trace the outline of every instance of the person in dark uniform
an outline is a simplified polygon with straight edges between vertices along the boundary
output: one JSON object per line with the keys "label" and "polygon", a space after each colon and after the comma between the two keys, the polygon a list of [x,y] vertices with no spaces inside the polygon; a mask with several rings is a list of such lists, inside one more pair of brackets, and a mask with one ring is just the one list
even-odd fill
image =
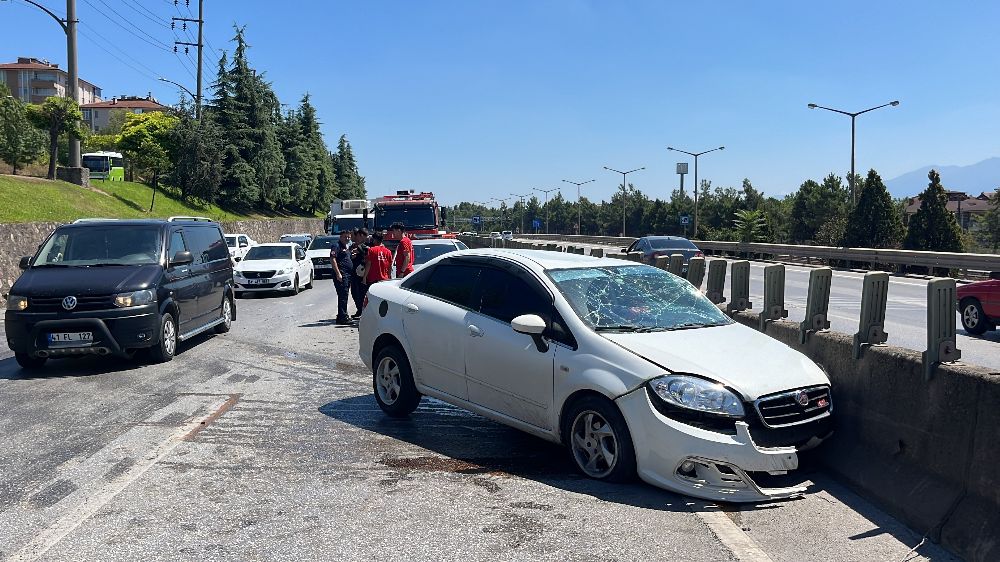
{"label": "person in dark uniform", "polygon": [[354,232],[354,243],[351,248],[351,257],[352,261],[351,276],[351,294],[357,310],[352,318],[360,318],[362,312],[364,295],[366,291],[366,287],[362,276],[364,268],[368,247],[368,231],[364,228],[357,228]]}
{"label": "person in dark uniform", "polygon": [[337,316],[335,322],[339,325],[345,325],[351,323],[348,314],[348,293],[351,286],[353,264],[350,252],[350,231],[344,230],[339,233],[339,239],[331,248],[331,262],[334,274],[334,284],[336,289],[338,300]]}

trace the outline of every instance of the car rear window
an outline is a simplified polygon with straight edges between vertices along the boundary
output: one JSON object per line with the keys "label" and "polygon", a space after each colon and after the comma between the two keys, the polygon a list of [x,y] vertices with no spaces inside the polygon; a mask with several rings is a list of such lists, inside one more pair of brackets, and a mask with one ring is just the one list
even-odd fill
{"label": "car rear window", "polygon": [[680,249],[697,250],[697,248],[691,241],[683,239],[649,238],[648,241],[650,245],[654,250],[669,249]]}

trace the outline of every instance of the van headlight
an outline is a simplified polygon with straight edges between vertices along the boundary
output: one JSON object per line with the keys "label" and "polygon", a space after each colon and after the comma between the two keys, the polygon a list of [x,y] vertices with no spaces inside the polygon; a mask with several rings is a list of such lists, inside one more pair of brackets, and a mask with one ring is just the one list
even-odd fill
{"label": "van headlight", "polygon": [[142,290],[133,292],[117,294],[114,298],[114,304],[118,307],[131,307],[149,304],[155,301],[155,294],[150,290]]}
{"label": "van headlight", "polygon": [[6,310],[11,311],[21,311],[25,310],[28,306],[28,298],[23,296],[9,295],[6,304]]}
{"label": "van headlight", "polygon": [[677,375],[667,375],[649,381],[649,386],[656,395],[670,405],[685,409],[734,418],[743,417],[745,413],[742,402],[739,397],[719,383],[691,376]]}

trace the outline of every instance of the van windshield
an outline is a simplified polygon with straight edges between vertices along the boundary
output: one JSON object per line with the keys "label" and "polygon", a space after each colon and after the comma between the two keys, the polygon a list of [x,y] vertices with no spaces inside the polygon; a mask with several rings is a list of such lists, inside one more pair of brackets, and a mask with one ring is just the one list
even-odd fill
{"label": "van windshield", "polygon": [[87,226],[85,227],[68,227],[57,230],[43,246],[33,264],[34,267],[85,267],[111,265],[143,265],[160,263],[161,245],[160,228],[155,226]]}

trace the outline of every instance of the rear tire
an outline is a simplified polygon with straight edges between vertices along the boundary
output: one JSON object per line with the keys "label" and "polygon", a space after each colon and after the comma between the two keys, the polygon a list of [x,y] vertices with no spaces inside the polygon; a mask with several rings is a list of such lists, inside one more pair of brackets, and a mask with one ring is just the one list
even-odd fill
{"label": "rear tire", "polygon": [[990,323],[984,312],[980,303],[977,299],[969,298],[961,302],[961,319],[963,327],[966,332],[975,335],[981,335],[989,329]]}
{"label": "rear tire", "polygon": [[177,341],[177,324],[172,313],[166,311],[161,318],[159,343],[149,349],[149,358],[154,363],[163,363],[171,361],[176,353]]}
{"label": "rear tire", "polygon": [[233,314],[233,304],[231,298],[227,295],[224,297],[221,315],[223,322],[215,327],[215,332],[218,334],[222,334],[230,332]]}
{"label": "rear tire", "polygon": [[15,359],[22,369],[28,371],[36,371],[43,367],[48,358],[34,357],[26,353],[19,353],[15,353]]}
{"label": "rear tire", "polygon": [[590,395],[582,398],[574,402],[566,413],[563,422],[563,432],[564,440],[578,469],[585,475],[598,480],[614,482],[627,482],[634,479],[636,472],[636,460],[634,446],[627,424],[618,407],[607,398]]}
{"label": "rear tire", "polygon": [[421,395],[417,390],[413,379],[411,367],[405,352],[397,346],[392,345],[381,348],[375,359],[373,369],[373,387],[375,398],[380,408],[390,417],[401,418],[409,416],[417,407],[421,399]]}

